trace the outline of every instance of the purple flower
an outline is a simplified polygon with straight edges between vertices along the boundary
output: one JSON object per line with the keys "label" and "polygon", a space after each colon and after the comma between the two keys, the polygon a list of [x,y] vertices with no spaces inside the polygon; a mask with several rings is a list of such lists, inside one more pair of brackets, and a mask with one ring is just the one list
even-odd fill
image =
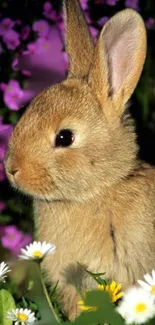
{"label": "purple flower", "polygon": [[57,21],[56,20],[60,19],[61,16],[58,14],[57,13],[52,7],[51,3],[49,2],[45,2],[44,6],[43,7],[43,15],[47,18],[51,20]]}
{"label": "purple flower", "polygon": [[[64,79],[66,71],[66,61],[64,60],[64,56],[62,50],[62,46],[63,46],[61,37],[59,29],[55,26],[50,26],[49,34],[47,39],[43,38],[38,38],[37,42],[31,43],[27,46],[27,50],[22,53],[19,57],[19,71],[27,70],[31,72],[30,78],[28,78],[23,90],[24,94],[21,101],[31,100],[34,96],[45,88],[51,85]],[[46,77],[43,78],[43,70]]]}
{"label": "purple flower", "polygon": [[97,0],[97,3],[102,4],[106,4],[111,6],[115,6],[119,0]]}
{"label": "purple flower", "polygon": [[3,51],[2,44],[0,42],[0,55],[1,55]]}
{"label": "purple flower", "polygon": [[21,26],[22,25],[22,21],[19,19],[18,18],[15,22],[16,25]]}
{"label": "purple flower", "polygon": [[88,12],[85,12],[85,17],[88,24],[90,24],[92,21],[91,20]]}
{"label": "purple flower", "polygon": [[106,4],[111,6],[115,6],[116,5],[118,0],[106,0]]}
{"label": "purple flower", "polygon": [[47,49],[48,51],[50,46],[50,42],[49,40],[42,37],[39,38],[35,41],[37,42],[29,43],[27,46],[27,50],[22,53],[25,55],[29,55],[40,54],[47,51]]}
{"label": "purple flower", "polygon": [[147,18],[149,19],[145,21],[146,28],[149,29],[155,29],[155,19],[150,17],[151,18]]}
{"label": "purple flower", "polygon": [[13,126],[8,124],[3,124],[2,117],[0,117],[0,148],[1,148],[5,149],[7,145],[8,141],[9,138],[13,129]]}
{"label": "purple flower", "polygon": [[4,225],[0,225],[0,239],[3,234],[5,229],[5,226]]}
{"label": "purple flower", "polygon": [[16,71],[18,71],[18,56],[16,55],[13,60],[12,65],[11,65],[13,70]]}
{"label": "purple flower", "polygon": [[49,50],[50,45],[50,41],[46,39],[41,37],[42,38],[38,38],[36,42],[37,53],[39,54],[47,51],[48,50]]}
{"label": "purple flower", "polygon": [[18,110],[22,107],[20,106],[22,95],[23,97],[23,91],[20,87],[20,85],[18,81],[11,79],[8,84],[4,87],[4,83],[3,86],[4,91],[3,94],[3,99],[5,104],[12,110]]}
{"label": "purple flower", "polygon": [[3,164],[5,153],[11,133],[13,129],[13,125],[3,124],[2,117],[0,117],[0,181],[3,181],[5,178],[4,164]]}
{"label": "purple flower", "polygon": [[12,29],[15,23],[15,22],[10,19],[10,18],[6,18],[2,20],[0,24],[0,35],[4,37],[8,31]]}
{"label": "purple flower", "polygon": [[31,31],[30,27],[27,25],[23,27],[21,31],[21,37],[23,40],[27,40],[30,35],[30,31]]}
{"label": "purple flower", "polygon": [[5,208],[5,203],[1,201],[0,202],[0,212],[2,212]]}
{"label": "purple flower", "polygon": [[139,9],[139,0],[127,0],[125,1],[125,5],[127,8],[131,8],[138,11]]}
{"label": "purple flower", "polygon": [[14,50],[20,45],[19,34],[15,31],[10,29],[3,37],[3,39],[8,49],[13,50]]}
{"label": "purple flower", "polygon": [[21,247],[22,248],[28,245],[32,242],[32,236],[29,234],[25,234],[23,233],[21,240],[17,246],[18,247],[15,247],[12,251],[13,254],[17,256],[18,255],[19,255],[21,251]]}
{"label": "purple flower", "polygon": [[25,234],[21,231],[15,226],[13,225],[8,225],[10,226],[5,226],[2,231],[1,240],[3,247],[4,247],[10,250],[14,255],[18,255],[20,252],[21,248],[22,248],[29,244],[32,240],[32,236],[29,234]]}
{"label": "purple flower", "polygon": [[60,31],[62,38],[63,40],[65,36],[65,26],[63,21],[60,21],[60,23],[59,21],[57,25]]}
{"label": "purple flower", "polygon": [[50,2],[45,2],[43,7],[44,11],[43,13],[45,14],[43,15],[48,14],[52,11],[52,6]]}
{"label": "purple flower", "polygon": [[100,20],[99,18],[98,25],[101,27],[108,21],[109,17],[106,16],[102,17]]}
{"label": "purple flower", "polygon": [[66,72],[68,69],[69,64],[68,60],[68,56],[66,52],[64,50],[63,55],[64,61],[64,65]]}
{"label": "purple flower", "polygon": [[87,10],[88,6],[88,0],[80,0],[81,6],[84,11]]}
{"label": "purple flower", "polygon": [[96,38],[98,34],[98,29],[94,28],[96,27],[90,26],[89,25],[89,29],[93,37]]}
{"label": "purple flower", "polygon": [[20,242],[22,238],[22,234],[21,232],[17,230],[16,226],[12,225],[11,226],[7,226],[5,227],[5,231],[3,236],[1,238],[2,245],[6,248],[11,249],[15,248],[19,242]]}
{"label": "purple flower", "polygon": [[4,163],[5,150],[1,148],[0,149],[0,182],[1,182],[6,178],[5,174]]}
{"label": "purple flower", "polygon": [[36,42],[31,42],[33,43],[29,43],[27,46],[27,50],[23,51],[23,54],[26,55],[32,55],[36,54],[37,49],[36,44]]}
{"label": "purple flower", "polygon": [[30,77],[32,74],[30,70],[24,69],[20,71],[22,72],[22,74],[28,77]]}
{"label": "purple flower", "polygon": [[49,31],[49,23],[48,25],[47,21],[43,20],[38,20],[40,21],[37,21],[33,24],[32,29],[36,32],[38,33],[39,37],[46,37],[48,35]]}

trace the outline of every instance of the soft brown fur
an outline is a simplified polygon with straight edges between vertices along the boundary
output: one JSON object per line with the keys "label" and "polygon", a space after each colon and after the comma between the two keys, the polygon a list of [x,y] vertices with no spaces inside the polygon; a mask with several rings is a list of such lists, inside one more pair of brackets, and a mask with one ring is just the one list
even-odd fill
{"label": "soft brown fur", "polygon": [[[133,124],[125,112],[125,105],[135,88],[141,73],[146,53],[146,36],[143,21],[137,13],[128,9],[117,14],[106,24],[101,33],[95,47],[90,35],[83,15],[77,0],[65,0],[66,29],[66,46],[69,57],[70,67],[68,78],[63,82],[44,91],[34,99],[16,127],[11,138],[6,163],[6,172],[13,186],[24,192],[33,196],[36,227],[39,240],[51,242],[56,244],[57,249],[55,254],[46,258],[44,264],[51,282],[59,281],[59,286],[63,302],[63,308],[70,318],[75,317],[77,296],[74,289],[70,284],[74,280],[84,290],[95,285],[90,277],[86,277],[78,266],[77,261],[94,272],[106,272],[106,278],[123,283],[124,288],[134,283],[155,266],[155,169],[140,163],[137,158],[138,149]],[[67,148],[55,148],[54,144],[56,133],[65,128],[73,130],[75,137],[73,144]],[[17,172],[12,175],[12,170]]]}

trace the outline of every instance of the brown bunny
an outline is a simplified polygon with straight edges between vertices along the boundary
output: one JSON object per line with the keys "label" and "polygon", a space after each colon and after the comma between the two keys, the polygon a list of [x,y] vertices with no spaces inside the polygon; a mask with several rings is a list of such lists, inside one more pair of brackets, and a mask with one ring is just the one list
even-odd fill
{"label": "brown bunny", "polygon": [[144,24],[138,13],[129,9],[121,11],[108,21],[103,28],[95,46],[80,8],[78,0],[64,0],[66,28],[66,47],[69,57],[69,73],[66,80],[45,90],[34,99],[16,126],[11,138],[6,163],[6,171],[9,179],[15,188],[33,197],[37,235],[40,241],[46,241],[54,243],[57,249],[55,254],[46,258],[44,264],[51,282],[59,281],[59,286],[62,297],[64,309],[70,318],[75,317],[77,296],[74,289],[69,284],[72,280],[77,281],[83,290],[94,286],[93,280],[89,277],[85,277],[76,262],[80,263],[94,272],[106,272],[106,278],[122,282],[125,288],[129,285],[133,284],[147,272],[151,271],[155,264],[155,170],[151,166],[146,166],[137,159],[138,149],[133,124],[125,110],[125,106],[136,86],[142,70],[146,54],[146,34]]}

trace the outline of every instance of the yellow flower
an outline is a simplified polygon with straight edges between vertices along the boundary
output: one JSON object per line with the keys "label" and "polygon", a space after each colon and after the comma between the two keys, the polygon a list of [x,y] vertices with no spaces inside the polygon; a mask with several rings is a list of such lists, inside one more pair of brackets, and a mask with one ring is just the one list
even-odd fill
{"label": "yellow flower", "polygon": [[[119,291],[122,289],[122,285],[120,284],[117,285],[115,281],[113,281],[109,284],[105,285],[98,285],[98,289],[109,293],[111,298],[112,302],[115,302],[122,297],[124,293]],[[97,310],[97,307],[93,306],[87,306],[85,305],[83,300],[82,300],[78,302],[78,305],[81,310],[88,311],[93,311]]]}
{"label": "yellow flower", "polygon": [[96,311],[97,309],[97,307],[91,306],[87,306],[85,305],[83,300],[82,300],[78,302],[78,305],[81,310],[86,311]]}
{"label": "yellow flower", "polygon": [[[85,305],[83,300],[82,300],[78,302],[78,305],[81,310],[88,311],[95,311],[98,309],[94,306],[87,306]],[[92,290],[88,290],[85,292],[89,292]],[[85,295],[86,294],[82,295],[85,296]]]}
{"label": "yellow flower", "polygon": [[115,302],[122,297],[124,293],[120,291],[122,289],[122,285],[120,284],[117,285],[115,281],[113,281],[109,284],[105,285],[98,285],[98,289],[104,291],[108,292],[110,295],[113,302]]}

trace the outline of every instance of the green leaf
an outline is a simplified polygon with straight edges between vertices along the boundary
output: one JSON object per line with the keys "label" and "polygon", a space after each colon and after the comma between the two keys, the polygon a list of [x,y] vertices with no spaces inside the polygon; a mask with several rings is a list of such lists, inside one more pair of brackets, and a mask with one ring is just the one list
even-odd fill
{"label": "green leaf", "polygon": [[[97,291],[93,291],[87,292],[87,293],[84,299],[85,305],[94,306],[98,307],[96,311],[85,311],[72,322],[65,322],[65,325],[71,325],[69,324],[80,325],[92,325],[105,324],[107,323],[111,325],[125,325],[125,323],[119,314],[115,311],[115,306],[111,301],[110,297],[108,293],[102,291],[96,290]],[[56,323],[52,323],[52,325],[56,325]]]}
{"label": "green leaf", "polygon": [[0,323],[3,325],[11,325],[12,323],[12,321],[6,318],[6,313],[11,310],[16,308],[14,299],[13,298],[11,294],[6,290],[2,289],[1,291],[0,289]]}
{"label": "green leaf", "polygon": [[105,280],[102,278],[100,277],[103,276],[107,273],[93,273],[84,268],[80,263],[78,263],[85,271],[86,272],[99,284],[102,285],[106,285],[107,284],[106,280]]}
{"label": "green leaf", "polygon": [[[37,306],[41,317],[41,320],[38,321],[38,325],[52,325],[53,323],[58,324],[59,324],[59,320],[58,316],[55,311],[51,302],[44,283],[43,280],[40,268],[40,266],[37,262],[31,261],[25,261],[25,266],[28,262],[29,265],[27,275],[25,281],[26,279],[27,287],[28,291],[24,294],[25,298],[29,299],[34,302]],[[34,284],[30,287],[30,282]]]}
{"label": "green leaf", "polygon": [[1,224],[5,224],[11,221],[12,219],[13,218],[9,215],[0,215],[0,222]]}
{"label": "green leaf", "polygon": [[155,317],[148,322],[147,321],[147,325],[154,325],[155,323]]}

